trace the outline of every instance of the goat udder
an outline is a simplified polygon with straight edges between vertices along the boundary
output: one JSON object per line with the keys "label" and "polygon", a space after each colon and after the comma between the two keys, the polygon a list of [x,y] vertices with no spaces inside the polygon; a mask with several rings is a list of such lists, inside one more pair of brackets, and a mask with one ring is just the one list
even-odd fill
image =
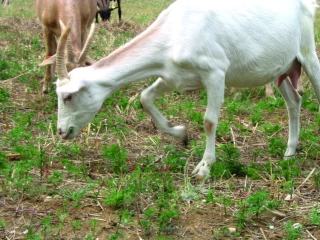
{"label": "goat udder", "polygon": [[277,80],[277,87],[281,87],[280,86],[284,80],[288,77],[289,77],[292,84],[295,89],[297,89],[298,85],[298,81],[301,74],[301,64],[297,61],[296,60],[293,67],[289,73],[280,75]]}

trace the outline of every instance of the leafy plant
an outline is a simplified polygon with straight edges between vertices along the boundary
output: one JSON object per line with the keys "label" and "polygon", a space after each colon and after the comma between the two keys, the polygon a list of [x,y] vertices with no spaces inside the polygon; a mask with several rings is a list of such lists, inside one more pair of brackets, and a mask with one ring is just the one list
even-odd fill
{"label": "leafy plant", "polygon": [[318,172],[314,174],[313,178],[315,185],[315,186],[319,191],[320,189],[320,170],[318,170]]}
{"label": "leafy plant", "polygon": [[289,220],[284,228],[287,233],[287,236],[286,234],[285,239],[290,240],[300,239],[302,237],[303,231],[303,226],[301,224],[297,223],[298,224],[293,224],[292,221]]}
{"label": "leafy plant", "polygon": [[246,200],[246,202],[248,206],[248,212],[255,215],[258,219],[260,213],[264,212],[266,210],[265,207],[267,204],[268,199],[270,196],[270,194],[265,190],[260,190],[258,191],[257,191],[248,196],[248,197]]}
{"label": "leafy plant", "polygon": [[114,172],[118,174],[122,174],[128,172],[128,168],[126,160],[127,158],[127,151],[119,146],[118,144],[113,144],[109,147],[107,146],[103,147],[102,154],[104,157],[110,160],[110,162],[109,164]]}
{"label": "leafy plant", "polygon": [[73,220],[71,223],[73,234],[74,232],[75,237],[77,237],[77,233],[78,229],[84,224],[79,220]]}
{"label": "leafy plant", "polygon": [[315,226],[320,226],[320,203],[318,203],[314,205],[310,213],[306,218],[310,224],[317,225]]}

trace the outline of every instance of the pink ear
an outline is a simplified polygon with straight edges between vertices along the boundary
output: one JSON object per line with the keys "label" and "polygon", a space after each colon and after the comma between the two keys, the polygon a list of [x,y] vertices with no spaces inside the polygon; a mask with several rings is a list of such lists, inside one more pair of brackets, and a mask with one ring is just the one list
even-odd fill
{"label": "pink ear", "polygon": [[52,55],[54,56],[49,56],[40,64],[38,65],[41,66],[51,65],[55,64],[56,58],[56,54]]}

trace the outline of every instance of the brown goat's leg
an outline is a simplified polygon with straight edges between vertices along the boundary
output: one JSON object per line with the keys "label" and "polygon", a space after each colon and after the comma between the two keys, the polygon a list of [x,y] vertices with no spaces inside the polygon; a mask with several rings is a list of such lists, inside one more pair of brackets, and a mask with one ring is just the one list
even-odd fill
{"label": "brown goat's leg", "polygon": [[266,85],[266,97],[271,98],[276,98],[274,94],[273,89],[271,83],[270,83]]}
{"label": "brown goat's leg", "polygon": [[[56,42],[55,37],[47,28],[44,28],[43,32],[44,40],[46,47],[46,58],[48,58],[52,56],[56,53],[57,46]],[[53,80],[54,76],[54,65],[47,65],[46,68],[45,75],[42,81],[42,92],[44,93],[48,93],[48,91],[49,83]]]}

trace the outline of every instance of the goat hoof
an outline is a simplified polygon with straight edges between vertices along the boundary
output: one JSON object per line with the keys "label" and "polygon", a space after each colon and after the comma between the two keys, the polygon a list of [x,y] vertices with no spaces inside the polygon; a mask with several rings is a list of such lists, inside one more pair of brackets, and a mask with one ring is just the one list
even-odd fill
{"label": "goat hoof", "polygon": [[284,156],[284,160],[290,160],[296,157],[294,156],[296,155],[291,155],[289,156]]}
{"label": "goat hoof", "polygon": [[196,167],[192,173],[197,179],[204,179],[209,177],[210,175],[210,168],[209,164],[205,161],[201,161]]}
{"label": "goat hoof", "polygon": [[187,135],[186,137],[182,142],[182,143],[184,147],[188,147],[189,145],[189,139]]}

